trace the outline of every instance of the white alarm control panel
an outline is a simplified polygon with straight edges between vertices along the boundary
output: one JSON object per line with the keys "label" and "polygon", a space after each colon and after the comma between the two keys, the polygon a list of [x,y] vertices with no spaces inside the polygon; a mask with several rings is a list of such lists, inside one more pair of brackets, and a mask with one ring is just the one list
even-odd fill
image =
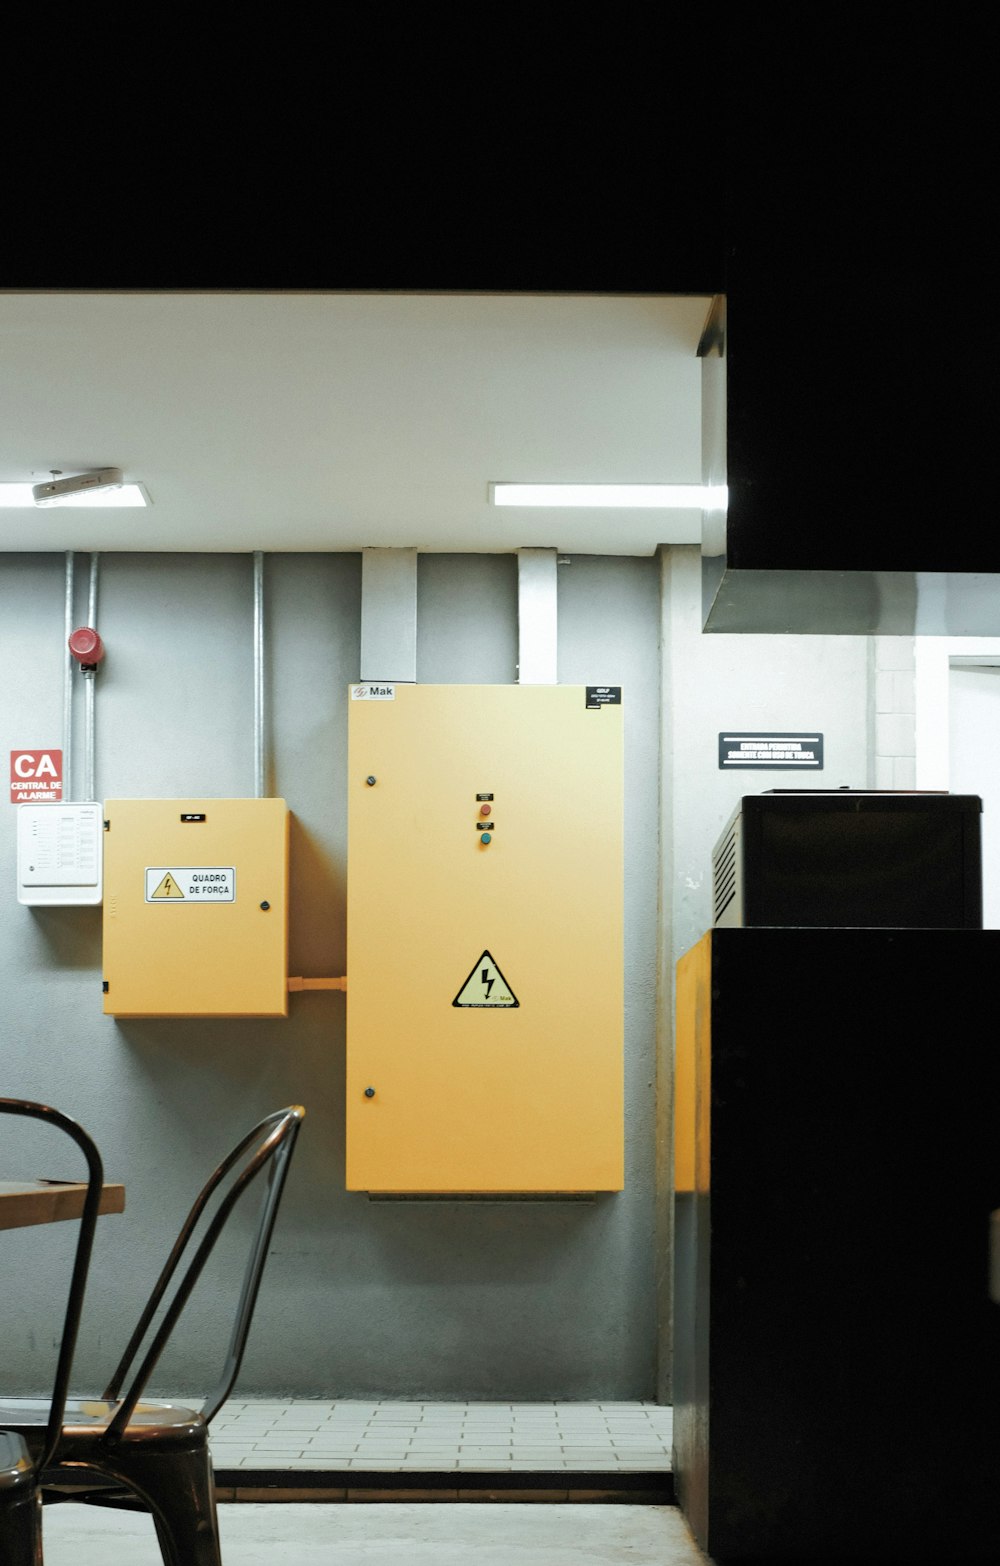
{"label": "white alarm control panel", "polygon": [[101,903],[103,888],[103,808],[101,802],[68,802],[19,805],[17,815],[17,860],[18,902],[25,905],[95,905]]}

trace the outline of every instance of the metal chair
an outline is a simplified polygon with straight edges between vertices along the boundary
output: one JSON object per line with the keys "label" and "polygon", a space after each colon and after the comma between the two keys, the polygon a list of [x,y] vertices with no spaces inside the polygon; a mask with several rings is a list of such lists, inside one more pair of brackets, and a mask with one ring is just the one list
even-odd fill
{"label": "metal chair", "polygon": [[4,1566],[42,1566],[41,1475],[52,1459],[61,1438],[63,1419],[103,1184],[103,1167],[98,1150],[89,1135],[73,1120],[50,1106],[20,1099],[0,1098],[0,1114],[36,1119],[65,1132],[83,1150],[88,1166],[87,1190],[82,1211],[51,1400],[39,1406],[41,1417],[32,1450],[23,1436],[0,1425],[0,1559]]}
{"label": "metal chair", "polygon": [[9,1431],[0,1431],[0,1561],[11,1566],[39,1566],[42,1561],[40,1495],[37,1472],[22,1438]]}
{"label": "metal chair", "polygon": [[[70,1399],[54,1453],[40,1443],[40,1419],[23,1405],[0,1406],[0,1427],[13,1430],[40,1452],[43,1502],[74,1501],[151,1511],[166,1566],[222,1566],[208,1425],[229,1395],[241,1365],[271,1237],[290,1162],[305,1110],[293,1105],[264,1118],[240,1140],[207,1181],[183,1225],[114,1374],[100,1400]],[[143,1391],[233,1210],[253,1182],[267,1168],[268,1176],[253,1234],[221,1377],[198,1409],[141,1400]],[[154,1331],[152,1322],[163,1306],[163,1316]],[[191,1257],[179,1272],[184,1255]]]}

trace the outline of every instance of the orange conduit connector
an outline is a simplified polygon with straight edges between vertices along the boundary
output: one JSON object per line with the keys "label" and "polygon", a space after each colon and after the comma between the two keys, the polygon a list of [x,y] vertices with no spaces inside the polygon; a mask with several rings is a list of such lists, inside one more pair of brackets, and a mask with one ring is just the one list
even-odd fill
{"label": "orange conduit connector", "polygon": [[347,991],[347,976],[339,977],[289,977],[287,981],[288,991],[293,992],[308,990],[334,990]]}

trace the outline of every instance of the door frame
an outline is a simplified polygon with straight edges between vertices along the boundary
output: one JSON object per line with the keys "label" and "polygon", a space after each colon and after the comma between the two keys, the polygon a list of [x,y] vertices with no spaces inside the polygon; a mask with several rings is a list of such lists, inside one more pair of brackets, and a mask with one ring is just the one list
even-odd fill
{"label": "door frame", "polygon": [[949,673],[952,666],[993,667],[1000,665],[1000,638],[952,637],[916,637],[915,642],[915,782],[917,789],[948,790],[950,786],[950,706]]}

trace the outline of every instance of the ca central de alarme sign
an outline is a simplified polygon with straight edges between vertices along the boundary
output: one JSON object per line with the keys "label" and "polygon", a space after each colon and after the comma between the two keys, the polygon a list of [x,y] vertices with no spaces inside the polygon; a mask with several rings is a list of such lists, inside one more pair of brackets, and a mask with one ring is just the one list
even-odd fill
{"label": "ca central de alarme sign", "polygon": [[57,802],[62,800],[62,749],[11,750],[11,803]]}

